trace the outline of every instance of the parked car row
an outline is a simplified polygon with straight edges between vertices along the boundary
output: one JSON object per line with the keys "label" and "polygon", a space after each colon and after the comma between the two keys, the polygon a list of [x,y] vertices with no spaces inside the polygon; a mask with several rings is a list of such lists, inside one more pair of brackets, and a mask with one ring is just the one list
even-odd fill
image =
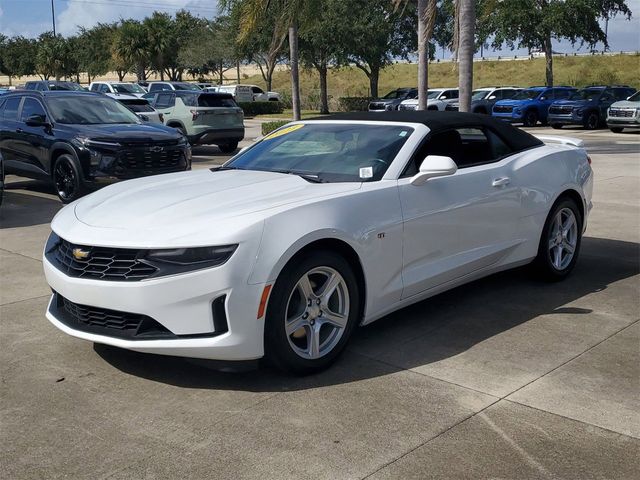
{"label": "parked car row", "polygon": [[[488,114],[505,121],[522,124],[527,127],[533,127],[539,123],[557,128],[567,125],[581,125],[588,129],[602,128],[605,124],[614,132],[620,132],[625,128],[640,128],[640,100],[634,88],[627,86],[611,85],[613,86],[593,86],[578,90],[574,87],[565,86],[551,87],[543,86],[524,88],[514,86],[488,87],[477,89],[472,92],[470,111],[474,113]],[[399,88],[378,99],[371,100],[368,110],[374,112],[398,110],[418,110],[418,93],[416,88]],[[428,90],[427,101],[427,110],[452,111],[459,111],[459,92],[457,88],[436,88]]]}

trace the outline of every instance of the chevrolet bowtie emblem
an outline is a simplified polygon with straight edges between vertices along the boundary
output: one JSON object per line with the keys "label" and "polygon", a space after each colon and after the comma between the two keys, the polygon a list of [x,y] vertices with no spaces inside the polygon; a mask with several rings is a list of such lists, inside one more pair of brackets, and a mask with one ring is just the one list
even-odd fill
{"label": "chevrolet bowtie emblem", "polygon": [[73,248],[72,253],[73,257],[77,260],[82,260],[86,259],[89,255],[89,251],[83,250],[80,248]]}

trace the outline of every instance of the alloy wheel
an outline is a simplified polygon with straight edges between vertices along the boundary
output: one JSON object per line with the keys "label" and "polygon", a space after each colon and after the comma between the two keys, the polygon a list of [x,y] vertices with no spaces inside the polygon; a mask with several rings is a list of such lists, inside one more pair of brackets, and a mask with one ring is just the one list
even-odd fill
{"label": "alloy wheel", "polygon": [[76,191],[76,186],[77,180],[75,171],[72,165],[66,160],[61,159],[56,163],[54,171],[54,184],[59,196],[64,199],[72,198]]}
{"label": "alloy wheel", "polygon": [[338,271],[330,267],[323,266],[311,269],[300,278],[294,287],[287,302],[285,324],[285,331],[289,344],[295,353],[302,358],[311,360],[320,358],[331,352],[339,342],[345,331],[349,317],[350,307],[349,293],[346,281]]}
{"label": "alloy wheel", "polygon": [[562,208],[556,215],[549,231],[548,246],[551,263],[556,270],[561,271],[569,266],[573,258],[578,242],[578,225],[576,217],[573,211],[568,208]]}

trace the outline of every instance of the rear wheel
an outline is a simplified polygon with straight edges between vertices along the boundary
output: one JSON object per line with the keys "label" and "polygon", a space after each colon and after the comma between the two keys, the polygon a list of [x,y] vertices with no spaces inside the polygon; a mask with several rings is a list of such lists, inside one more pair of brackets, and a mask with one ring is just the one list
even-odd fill
{"label": "rear wheel", "polygon": [[581,243],[583,220],[578,207],[574,200],[566,197],[557,202],[549,213],[542,232],[537,256],[534,262],[536,269],[542,278],[549,281],[556,281],[564,279],[573,269],[577,261]]}
{"label": "rear wheel", "polygon": [[610,130],[614,133],[621,133],[623,130],[623,128],[621,127],[610,127]]}
{"label": "rear wheel", "polygon": [[58,196],[63,203],[70,203],[81,197],[85,192],[85,187],[82,181],[80,170],[72,157],[66,153],[58,157],[54,164],[52,175],[53,182]]}
{"label": "rear wheel", "polygon": [[538,116],[536,111],[534,110],[530,110],[525,113],[525,115],[523,121],[523,125],[526,127],[532,127],[536,125],[538,121]]}
{"label": "rear wheel", "polygon": [[589,112],[585,118],[584,123],[584,128],[590,130],[594,130],[598,128],[599,124],[599,117],[598,113],[594,112]]}
{"label": "rear wheel", "polygon": [[360,296],[356,278],[348,262],[342,256],[330,251],[317,251],[307,254],[288,265],[279,276],[269,301],[265,329],[265,358],[282,370],[300,374],[307,374],[322,370],[334,362],[345,347],[358,320]]}
{"label": "rear wheel", "polygon": [[223,144],[218,145],[220,149],[223,153],[232,153],[236,150],[238,146],[238,142],[236,140],[235,142],[231,142]]}

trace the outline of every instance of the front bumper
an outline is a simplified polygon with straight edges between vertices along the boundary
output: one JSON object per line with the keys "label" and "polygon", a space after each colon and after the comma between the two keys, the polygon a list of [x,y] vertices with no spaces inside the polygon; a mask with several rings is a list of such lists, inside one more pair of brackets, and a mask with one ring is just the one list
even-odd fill
{"label": "front bumper", "polygon": [[547,118],[548,124],[573,125],[580,125],[583,123],[584,119],[583,115],[580,115],[574,112],[570,114],[555,114],[549,113]]}
{"label": "front bumper", "polygon": [[493,112],[492,115],[495,118],[513,123],[518,123],[522,122],[524,118],[524,114],[522,113],[510,112],[512,113],[503,113]]}
{"label": "front bumper", "polygon": [[632,118],[608,117],[606,121],[608,127],[631,128],[640,128],[640,118],[636,117],[637,118]]}
{"label": "front bumper", "polygon": [[[48,283],[54,292],[46,313],[48,320],[55,326],[67,334],[86,340],[140,352],[197,358],[234,361],[255,359],[263,356],[263,319],[257,319],[257,312],[264,284],[251,285],[237,276],[237,263],[243,264],[245,260],[236,254],[222,266],[176,275],[141,281],[117,282],[69,277],[43,258],[45,275]],[[126,339],[114,331],[113,334],[96,333],[86,328],[73,328],[73,324],[63,317],[60,309],[59,295],[78,305],[131,313],[149,317],[170,332],[169,338],[157,339]],[[217,331],[214,319],[214,302],[223,296],[228,332]]]}

